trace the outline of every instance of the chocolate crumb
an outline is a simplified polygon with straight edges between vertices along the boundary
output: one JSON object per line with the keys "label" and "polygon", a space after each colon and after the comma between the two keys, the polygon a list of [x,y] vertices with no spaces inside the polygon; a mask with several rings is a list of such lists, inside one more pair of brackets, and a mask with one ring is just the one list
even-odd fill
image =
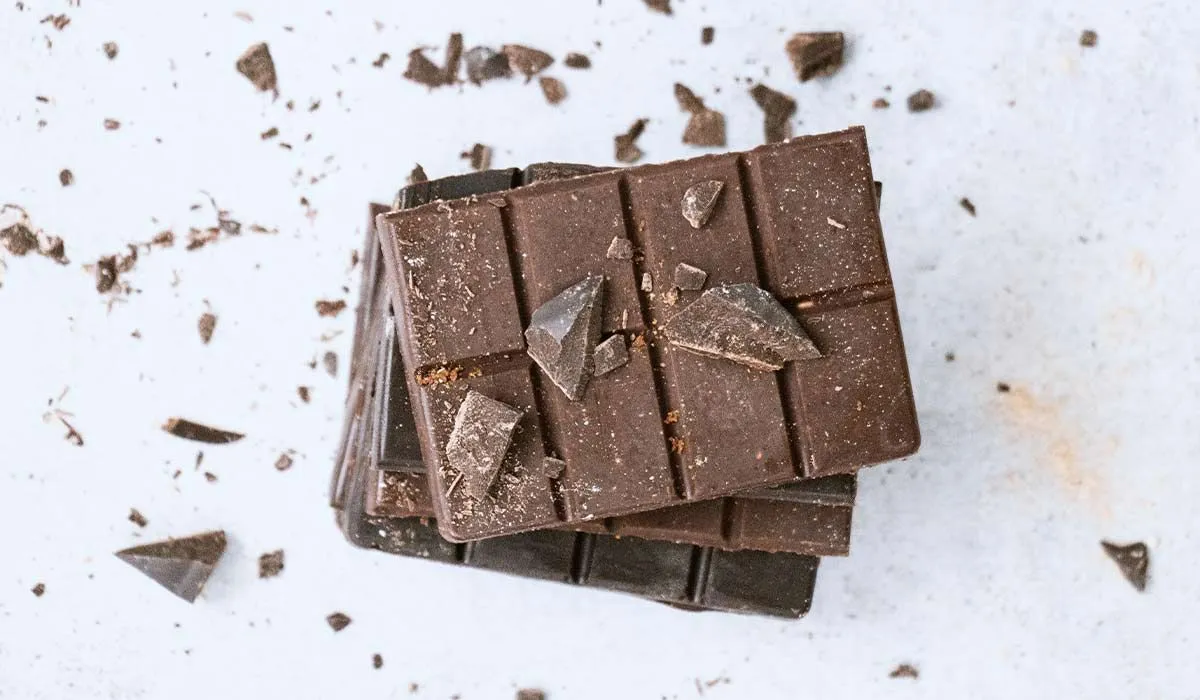
{"label": "chocolate crumb", "polygon": [[261,92],[272,92],[277,97],[279,93],[275,66],[267,44],[263,42],[251,46],[236,60],[236,70],[247,78]]}
{"label": "chocolate crumb", "polygon": [[571,52],[566,55],[564,62],[566,66],[575,69],[587,69],[591,67],[591,62],[589,57],[583,54],[575,52]]}
{"label": "chocolate crumb", "polygon": [[[539,689],[521,689],[517,691],[516,700],[546,700],[546,696],[545,692]],[[654,2],[667,2],[670,0],[647,0],[647,4]],[[668,7],[667,14],[669,14],[669,5]]]}
{"label": "chocolate crumb", "polygon": [[74,176],[71,170],[67,169],[62,169],[59,174],[59,178],[60,184],[64,187],[72,185],[74,181]]}
{"label": "chocolate crumb", "polygon": [[334,632],[339,632],[347,627],[352,621],[350,617],[341,612],[334,612],[326,617],[327,622]]}
{"label": "chocolate crumb", "polygon": [[950,362],[954,362],[956,359],[956,354],[952,351],[947,351],[944,355],[944,360],[949,363]]}
{"label": "chocolate crumb", "polygon": [[416,164],[408,176],[406,180],[407,185],[412,185],[428,181],[428,177],[420,164]]}
{"label": "chocolate crumb", "polygon": [[279,129],[276,127],[272,127],[264,131],[260,135],[261,140],[268,140],[275,137],[279,134]]}
{"label": "chocolate crumb", "polygon": [[766,143],[775,143],[783,141],[791,137],[791,130],[790,119],[795,114],[797,107],[796,101],[787,95],[769,88],[759,82],[750,91],[751,97],[764,113],[764,135]]}
{"label": "chocolate crumb", "polygon": [[890,107],[889,101],[881,97],[875,99],[872,103],[872,107],[875,109],[885,109]]}
{"label": "chocolate crumb", "polygon": [[372,658],[372,665],[374,669],[378,669],[382,668],[383,664],[383,658],[379,653],[375,653]]}
{"label": "chocolate crumb", "polygon": [[1088,29],[1082,31],[1079,40],[1080,46],[1089,48],[1097,46],[1098,41],[1098,35],[1094,30]]}
{"label": "chocolate crumb", "polygon": [[131,508],[128,516],[128,520],[139,527],[142,528],[146,527],[148,523],[148,519],[139,511],[135,508]]}
{"label": "chocolate crumb", "polygon": [[682,454],[686,449],[686,439],[679,437],[671,436],[668,438],[671,451],[676,454]]}
{"label": "chocolate crumb", "polygon": [[113,289],[117,282],[119,274],[117,267],[117,260],[116,256],[104,256],[99,259],[96,264],[96,288],[99,293],[106,293]]}
{"label": "chocolate crumb", "polygon": [[550,105],[557,105],[565,99],[567,94],[564,84],[556,78],[543,76],[539,79],[539,83],[546,100]]}
{"label": "chocolate crumb", "polygon": [[472,83],[478,86],[488,80],[511,77],[512,72],[507,55],[485,46],[477,46],[466,52],[464,56],[467,78]]}
{"label": "chocolate crumb", "polygon": [[103,50],[108,59],[113,60],[119,55],[119,45],[115,42],[107,42],[103,44]]}
{"label": "chocolate crumb", "polygon": [[724,115],[716,110],[708,109],[700,98],[691,90],[677,82],[674,87],[674,94],[681,108],[691,114],[681,141],[686,144],[707,147],[723,147],[726,143],[726,132]]}
{"label": "chocolate crumb", "polygon": [[1011,387],[1008,383],[1004,382],[997,382],[996,387],[997,392],[1002,393],[1011,393]]}
{"label": "chocolate crumb", "polygon": [[1105,552],[1117,565],[1123,576],[1140,592],[1144,592],[1147,584],[1149,560],[1148,547],[1142,542],[1120,545],[1107,541],[1100,541]]}
{"label": "chocolate crumb", "polygon": [[211,340],[217,322],[217,318],[214,314],[206,312],[199,317],[198,324],[198,331],[203,344],[208,344]]}
{"label": "chocolate crumb", "polygon": [[643,118],[636,120],[624,134],[619,134],[614,138],[615,152],[615,157],[617,161],[630,164],[635,163],[643,157],[643,151],[636,145],[636,141],[644,131],[648,120]]}
{"label": "chocolate crumb", "polygon": [[816,76],[831,76],[842,66],[844,51],[844,35],[840,32],[807,32],[794,34],[786,43],[786,50],[796,75],[802,83]]}
{"label": "chocolate crumb", "polygon": [[702,45],[710,45],[714,39],[715,31],[713,27],[709,26],[704,26],[701,31],[701,41]]}
{"label": "chocolate crumb", "polygon": [[536,75],[553,64],[554,60],[548,53],[522,45],[511,44],[502,46],[502,53],[507,56],[510,66],[526,77],[526,84]]}
{"label": "chocolate crumb", "polygon": [[972,216],[976,216],[976,207],[967,197],[961,198],[959,203],[965,211]]}
{"label": "chocolate crumb", "polygon": [[472,170],[481,171],[486,170],[490,167],[491,159],[491,148],[477,142],[470,150],[461,153],[460,157],[464,159],[469,159]]}
{"label": "chocolate crumb", "polygon": [[274,551],[262,554],[259,558],[259,578],[262,579],[275,577],[280,574],[284,568],[284,550],[276,550]]}
{"label": "chocolate crumb", "polygon": [[320,317],[336,317],[348,306],[345,300],[319,300],[315,302],[315,307]]}
{"label": "chocolate crumb", "polygon": [[311,398],[311,388],[307,386],[297,386],[297,393],[301,401],[305,403],[309,403]]}
{"label": "chocolate crumb", "polygon": [[114,131],[119,129],[121,125],[120,121],[111,118],[107,118],[103,121],[103,125],[105,130]]}
{"label": "chocolate crumb", "polygon": [[[244,438],[244,434],[214,428],[184,419],[178,418],[171,418],[162,426],[163,430],[174,436],[198,442],[213,444],[225,444],[235,442]],[[197,465],[202,458],[202,457],[198,457]]]}
{"label": "chocolate crumb", "polygon": [[274,464],[275,469],[279,471],[286,471],[293,466],[294,460],[292,456],[285,452],[286,453],[281,453],[279,457]]}
{"label": "chocolate crumb", "polygon": [[903,663],[896,666],[889,674],[889,678],[902,678],[915,679],[919,678],[919,670],[911,664]]}
{"label": "chocolate crumb", "polygon": [[323,356],[323,365],[327,373],[332,377],[336,377],[338,368],[338,355],[332,351],[328,351]]}
{"label": "chocolate crumb", "polygon": [[641,291],[649,293],[653,291],[653,279],[651,273],[647,272],[644,272],[641,277],[640,286]]}
{"label": "chocolate crumb", "polygon": [[214,483],[218,481],[218,477],[214,473],[205,471],[203,475],[208,483]]}
{"label": "chocolate crumb", "polygon": [[384,52],[379,55],[379,57],[372,62],[372,65],[377,68],[382,68],[387,61],[391,58],[390,54]]}
{"label": "chocolate crumb", "polygon": [[40,598],[44,595],[46,588],[44,583],[39,582],[32,587],[31,591],[35,596]]}
{"label": "chocolate crumb", "polygon": [[606,258],[613,260],[630,260],[633,256],[633,245],[630,239],[618,236],[614,236],[606,252]]}
{"label": "chocolate crumb", "polygon": [[921,89],[911,94],[907,99],[907,105],[910,112],[922,112],[931,109],[935,106],[936,100],[935,94],[925,89]]}
{"label": "chocolate crumb", "polygon": [[680,416],[680,411],[677,409],[668,411],[663,421],[664,424],[669,425],[678,423]]}
{"label": "chocolate crumb", "polygon": [[652,10],[667,15],[672,15],[672,9],[670,4],[671,0],[644,0],[647,7]]}

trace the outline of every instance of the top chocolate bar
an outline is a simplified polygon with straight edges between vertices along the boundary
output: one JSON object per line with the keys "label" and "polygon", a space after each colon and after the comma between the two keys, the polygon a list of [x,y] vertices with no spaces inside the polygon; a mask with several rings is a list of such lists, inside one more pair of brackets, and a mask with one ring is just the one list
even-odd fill
{"label": "top chocolate bar", "polygon": [[800,478],[849,472],[916,451],[919,435],[863,129],[859,128],[728,154],[536,184],[480,198],[441,201],[380,216],[378,222],[417,427],[440,530],[449,540],[464,541],[664,507]]}

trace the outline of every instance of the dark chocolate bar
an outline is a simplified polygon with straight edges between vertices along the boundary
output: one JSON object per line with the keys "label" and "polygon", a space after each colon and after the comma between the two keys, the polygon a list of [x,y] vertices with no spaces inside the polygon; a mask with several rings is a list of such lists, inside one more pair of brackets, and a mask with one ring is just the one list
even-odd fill
{"label": "dark chocolate bar", "polygon": [[[438,201],[379,217],[379,227],[400,324],[398,331],[421,446],[442,534],[453,540],[467,540],[660,508],[807,477],[843,473],[914,452],[919,440],[903,346],[883,247],[864,132],[854,129],[733,154],[598,174],[453,201]],[[600,375],[591,348],[618,335],[629,345],[626,363]],[[704,273],[704,290],[687,289],[695,279],[684,264]]]}

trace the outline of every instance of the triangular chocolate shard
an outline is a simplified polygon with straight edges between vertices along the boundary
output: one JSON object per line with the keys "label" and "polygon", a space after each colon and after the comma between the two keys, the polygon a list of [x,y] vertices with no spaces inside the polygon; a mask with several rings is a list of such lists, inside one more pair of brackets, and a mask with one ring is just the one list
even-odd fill
{"label": "triangular chocolate shard", "polygon": [[459,472],[464,488],[469,495],[481,501],[486,497],[502,466],[514,432],[523,412],[506,404],[470,390],[458,409],[453,427],[446,446],[446,455],[449,466]]}
{"label": "triangular chocolate shard", "polygon": [[224,531],[212,531],[183,538],[166,540],[130,548],[116,552],[116,556],[189,603],[194,601],[201,591],[226,547],[226,537]]}
{"label": "triangular chocolate shard", "polygon": [[1148,547],[1143,543],[1139,542],[1126,545],[1119,545],[1103,540],[1101,544],[1105,552],[1117,565],[1124,577],[1140,592],[1145,590],[1147,583],[1149,560]]}
{"label": "triangular chocolate shard", "polygon": [[593,370],[593,350],[598,343],[601,325],[603,277],[588,277],[549,300],[532,313],[529,327],[524,334],[530,356],[553,382],[570,400],[580,400]]}
{"label": "triangular chocolate shard", "polygon": [[694,229],[700,229],[707,223],[715,208],[725,183],[719,180],[709,180],[697,183],[688,188],[682,199],[681,208],[683,215]]}
{"label": "triangular chocolate shard", "polygon": [[608,373],[628,363],[628,352],[624,335],[618,333],[610,337],[596,347],[593,354],[594,360],[594,376],[598,377]]}
{"label": "triangular chocolate shard", "polygon": [[710,289],[672,318],[664,330],[672,343],[686,350],[706,356],[722,358],[759,370],[779,370],[787,361],[820,358],[820,353],[795,318],[768,292],[752,284],[743,283]]}

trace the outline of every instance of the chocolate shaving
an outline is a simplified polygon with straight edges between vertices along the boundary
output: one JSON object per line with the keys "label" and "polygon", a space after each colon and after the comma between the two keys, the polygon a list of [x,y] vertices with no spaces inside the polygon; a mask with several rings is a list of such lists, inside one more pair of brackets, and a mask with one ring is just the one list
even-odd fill
{"label": "chocolate shaving", "polygon": [[567,67],[575,69],[587,69],[591,67],[591,61],[589,57],[580,53],[572,52],[567,54],[564,59],[564,63]]}
{"label": "chocolate shaving", "polygon": [[488,80],[507,78],[511,77],[512,72],[507,55],[485,46],[476,46],[465,53],[465,60],[467,79],[475,85],[479,85]]}
{"label": "chocolate shaving", "polygon": [[345,300],[319,300],[315,302],[315,307],[319,317],[336,317],[348,306]]}
{"label": "chocolate shaving", "polygon": [[760,83],[754,86],[750,91],[752,98],[764,113],[764,135],[766,143],[775,143],[784,141],[791,137],[791,130],[790,119],[795,114],[797,106],[796,101],[787,95],[771,89]]}
{"label": "chocolate shaving", "polygon": [[872,103],[872,107],[875,109],[885,109],[890,107],[890,103],[884,98],[876,98]]}
{"label": "chocolate shaving", "polygon": [[1107,541],[1100,541],[1104,551],[1117,565],[1121,573],[1138,592],[1145,592],[1148,577],[1149,555],[1148,547],[1142,542],[1120,545]]}
{"label": "chocolate shaving", "polygon": [[211,340],[217,322],[217,318],[214,314],[206,312],[199,317],[198,324],[198,332],[203,344],[208,344]]}
{"label": "chocolate shaving", "polygon": [[443,69],[443,78],[444,84],[451,85],[458,82],[458,75],[463,52],[463,38],[461,33],[452,33],[448,39],[445,62]]}
{"label": "chocolate shaving", "polygon": [[221,531],[214,531],[179,539],[171,539],[118,551],[116,556],[181,598],[192,603],[199,594],[226,548],[226,534]]}
{"label": "chocolate shaving", "polygon": [[510,44],[502,46],[502,52],[507,56],[510,66],[518,72],[525,76],[527,84],[536,75],[553,64],[554,60],[548,53],[521,45]]}
{"label": "chocolate shaving", "polygon": [[502,464],[523,411],[483,395],[470,389],[459,407],[445,450],[447,462],[450,468],[458,472],[467,493],[477,500],[482,501],[498,477]]}
{"label": "chocolate shaving", "polygon": [[267,44],[263,42],[251,46],[237,59],[236,66],[237,71],[251,81],[259,91],[265,92],[270,91],[277,97],[279,93],[275,66]]}
{"label": "chocolate shaving", "polygon": [[524,335],[529,355],[558,388],[573,402],[581,399],[593,369],[592,352],[599,339],[603,301],[603,277],[588,277],[565,290],[543,304],[534,311]]}
{"label": "chocolate shaving", "polygon": [[681,202],[682,215],[686,218],[693,229],[700,229],[708,222],[718,202],[724,186],[724,182],[719,180],[709,180],[694,184],[686,190]]}
{"label": "chocolate shaving", "polygon": [[[516,700],[546,700],[546,694],[541,689],[521,689],[517,691]],[[646,0],[648,5],[654,2],[669,3],[669,0]],[[669,15],[669,6],[667,12]]]}
{"label": "chocolate shaving", "polygon": [[263,140],[268,140],[275,137],[279,135],[279,129],[276,127],[272,127],[260,133],[260,138]]}
{"label": "chocolate shaving", "polygon": [[104,256],[99,259],[96,264],[96,288],[99,293],[106,293],[112,290],[117,283],[119,276],[116,256]]}
{"label": "chocolate shaving", "polygon": [[57,15],[48,15],[39,22],[43,24],[50,23],[57,30],[61,31],[71,22],[70,18],[65,14],[61,14]]}
{"label": "chocolate shaving", "polygon": [[334,612],[326,617],[326,621],[335,633],[341,631],[351,624],[352,620],[349,616],[341,612]]}
{"label": "chocolate shaving", "polygon": [[617,135],[614,139],[615,151],[615,157],[617,161],[630,164],[635,163],[643,157],[643,151],[636,145],[636,141],[644,131],[648,120],[643,118],[635,121],[626,133]]}
{"label": "chocolate shaving", "polygon": [[800,81],[804,82],[816,76],[830,76],[838,70],[843,63],[844,43],[844,35],[840,32],[808,32],[793,35],[786,44],[786,50],[796,75]]}
{"label": "chocolate shaving", "polygon": [[442,69],[425,56],[423,49],[417,48],[409,52],[407,68],[403,74],[404,78],[426,86],[431,89],[442,86],[444,82],[444,75]]}
{"label": "chocolate shaving", "polygon": [[564,460],[549,456],[544,456],[542,465],[543,476],[552,479],[556,479],[560,477],[565,469],[566,464]]}
{"label": "chocolate shaving", "polygon": [[550,105],[557,105],[566,98],[567,94],[564,84],[556,78],[543,76],[539,79],[539,83],[545,98]]}
{"label": "chocolate shaving", "polygon": [[921,89],[911,94],[907,99],[907,106],[910,112],[922,112],[933,108],[936,103],[936,99],[935,94],[925,89]]}
{"label": "chocolate shaving", "polygon": [[260,555],[259,560],[259,578],[265,579],[274,577],[280,574],[284,568],[284,550],[277,550]]}
{"label": "chocolate shaving", "polygon": [[490,166],[492,153],[491,148],[477,142],[469,151],[465,151],[460,154],[461,158],[469,160],[472,169],[478,171],[487,170]]}
{"label": "chocolate shaving", "polygon": [[213,444],[226,444],[241,440],[245,434],[213,428],[181,418],[171,418],[162,426],[163,430],[177,437],[198,442]]}

